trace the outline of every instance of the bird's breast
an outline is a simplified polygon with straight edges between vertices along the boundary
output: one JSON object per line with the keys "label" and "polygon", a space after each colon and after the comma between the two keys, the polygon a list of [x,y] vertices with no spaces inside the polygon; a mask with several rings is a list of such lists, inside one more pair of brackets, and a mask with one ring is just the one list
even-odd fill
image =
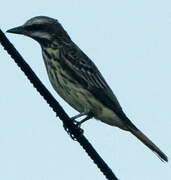
{"label": "bird's breast", "polygon": [[62,67],[58,58],[59,58],[59,53],[58,51],[54,51],[51,49],[42,52],[44,61],[47,71],[49,79],[53,87],[58,94],[70,105],[75,109],[80,112],[89,112],[89,111],[93,112],[95,118],[105,123],[113,126],[117,126],[122,128],[123,124],[121,120],[118,117],[112,110],[105,106],[97,99],[93,96],[91,92],[84,88],[72,77],[68,74],[66,70]]}

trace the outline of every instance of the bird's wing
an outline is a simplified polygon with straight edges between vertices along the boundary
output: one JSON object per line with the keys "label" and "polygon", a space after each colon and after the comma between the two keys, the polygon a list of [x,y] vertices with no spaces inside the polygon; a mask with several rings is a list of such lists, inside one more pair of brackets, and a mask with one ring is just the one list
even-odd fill
{"label": "bird's wing", "polygon": [[121,119],[128,119],[122,110],[122,109],[117,99],[101,74],[94,63],[87,57],[87,55],[82,52],[77,46],[72,44],[72,46],[66,47],[62,49],[60,57],[61,59],[61,63],[64,63],[64,65],[75,79],[86,89],[88,90],[99,100],[106,106],[114,111],[120,118]]}
{"label": "bird's wing", "polygon": [[130,132],[134,135],[147,146],[153,151],[163,160],[167,162],[168,160],[167,156],[145,135],[129,120],[123,111],[117,99],[110,88],[101,74],[93,62],[75,45],[75,47],[72,46],[72,48],[68,49],[67,48],[62,51],[62,60],[65,66],[71,74],[84,88],[88,90],[100,101],[106,106],[112,110],[113,110],[116,115],[124,122]]}

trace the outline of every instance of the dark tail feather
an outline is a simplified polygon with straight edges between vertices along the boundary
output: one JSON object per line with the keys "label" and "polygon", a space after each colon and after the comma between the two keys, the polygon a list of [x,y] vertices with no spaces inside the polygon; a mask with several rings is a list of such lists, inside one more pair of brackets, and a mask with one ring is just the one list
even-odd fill
{"label": "dark tail feather", "polygon": [[133,127],[128,127],[129,131],[134,135],[142,142],[153,151],[153,152],[157,154],[162,161],[164,161],[168,162],[168,158],[155,144],[144,134],[138,129]]}

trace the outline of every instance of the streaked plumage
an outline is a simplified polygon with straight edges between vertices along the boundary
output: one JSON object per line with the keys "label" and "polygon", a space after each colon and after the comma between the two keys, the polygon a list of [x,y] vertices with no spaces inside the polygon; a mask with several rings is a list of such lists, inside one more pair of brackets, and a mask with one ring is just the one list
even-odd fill
{"label": "streaked plumage", "polygon": [[30,37],[38,41],[41,46],[42,50],[43,57],[46,67],[51,84],[59,95],[75,109],[80,112],[92,112],[95,118],[107,124],[121,128],[121,129],[129,131],[133,134],[153,151],[164,161],[168,161],[167,156],[132,123],[127,117],[123,111],[116,97],[93,62],[89,59],[71,39],[67,33],[58,21],[52,18],[47,17],[43,16],[39,16],[33,18],[29,20],[22,26],[8,30],[8,32],[25,35]]}

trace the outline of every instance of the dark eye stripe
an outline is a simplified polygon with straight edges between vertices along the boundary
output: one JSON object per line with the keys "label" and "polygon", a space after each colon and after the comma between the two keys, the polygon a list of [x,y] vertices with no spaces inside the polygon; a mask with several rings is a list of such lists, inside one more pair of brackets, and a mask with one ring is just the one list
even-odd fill
{"label": "dark eye stripe", "polygon": [[30,31],[32,31],[43,30],[45,28],[44,25],[40,24],[32,24],[34,25],[25,26],[26,29]]}

